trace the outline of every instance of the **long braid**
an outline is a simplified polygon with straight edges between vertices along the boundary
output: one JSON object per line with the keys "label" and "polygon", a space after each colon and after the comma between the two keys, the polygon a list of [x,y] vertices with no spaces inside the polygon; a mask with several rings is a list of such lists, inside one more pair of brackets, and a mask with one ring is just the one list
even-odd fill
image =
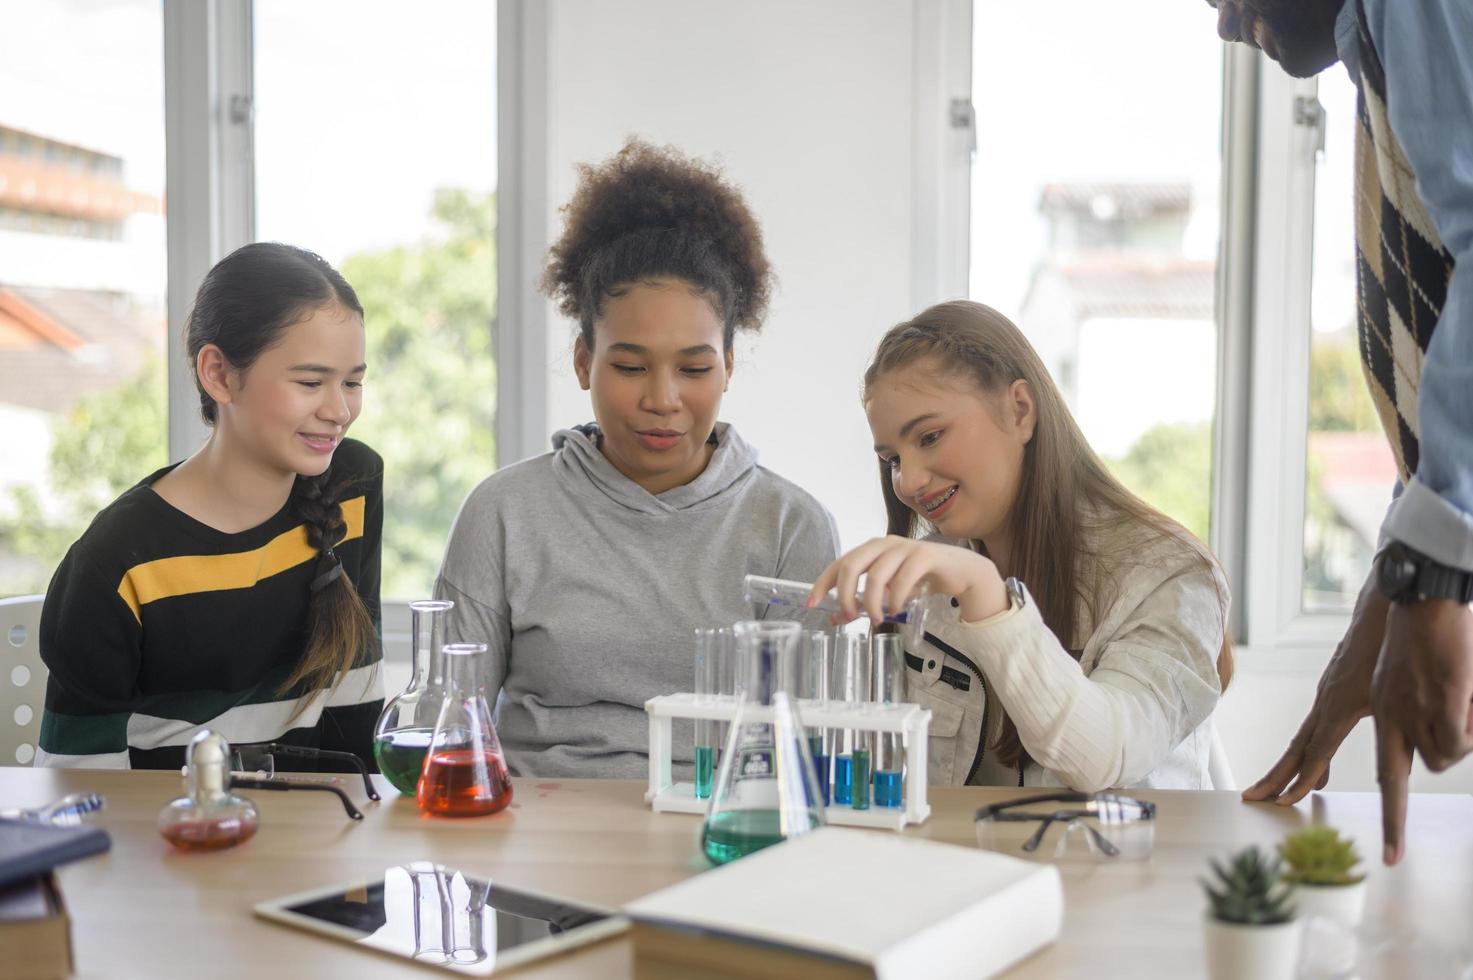
{"label": "long braid", "polygon": [[315,477],[298,477],[292,496],[294,508],[303,521],[308,543],[319,552],[311,586],[312,592],[308,615],[307,638],[300,661],[280,687],[282,693],[305,681],[306,690],[315,691],[335,686],[378,640],[373,622],[334,549],[348,532],[340,501],[348,483],[332,484],[331,467]]}

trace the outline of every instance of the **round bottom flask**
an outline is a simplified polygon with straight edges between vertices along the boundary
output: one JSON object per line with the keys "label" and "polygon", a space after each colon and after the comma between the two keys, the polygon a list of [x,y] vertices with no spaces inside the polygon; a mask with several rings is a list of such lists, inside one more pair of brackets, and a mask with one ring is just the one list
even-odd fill
{"label": "round bottom flask", "polygon": [[188,795],[171,801],[160,812],[158,823],[159,833],[173,846],[186,851],[210,851],[226,849],[248,840],[257,831],[258,815],[255,805],[248,800],[228,793],[230,746],[225,737],[203,729],[192,740],[187,753]]}

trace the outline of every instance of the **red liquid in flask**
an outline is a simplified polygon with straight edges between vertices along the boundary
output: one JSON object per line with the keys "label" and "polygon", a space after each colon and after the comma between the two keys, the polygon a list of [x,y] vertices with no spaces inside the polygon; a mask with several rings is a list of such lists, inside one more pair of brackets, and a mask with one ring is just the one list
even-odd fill
{"label": "red liquid in flask", "polygon": [[225,849],[244,842],[253,836],[257,828],[255,819],[246,820],[235,816],[194,821],[184,821],[159,828],[161,835],[173,846],[186,851],[213,851]]}
{"label": "red liquid in flask", "polygon": [[479,750],[459,749],[431,753],[417,788],[417,802],[423,812],[439,816],[478,816],[499,812],[511,803],[513,792],[511,782],[504,763],[499,755]]}

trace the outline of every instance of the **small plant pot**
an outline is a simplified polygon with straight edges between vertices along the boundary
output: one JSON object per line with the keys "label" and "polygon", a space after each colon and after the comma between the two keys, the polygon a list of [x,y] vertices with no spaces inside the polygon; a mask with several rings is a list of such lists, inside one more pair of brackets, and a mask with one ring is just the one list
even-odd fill
{"label": "small plant pot", "polygon": [[1335,922],[1350,930],[1356,929],[1362,921],[1366,897],[1365,880],[1347,885],[1321,885],[1300,883],[1293,886],[1292,900],[1301,918],[1318,917]]}
{"label": "small plant pot", "polygon": [[1270,925],[1252,925],[1224,922],[1208,916],[1205,926],[1207,970],[1211,980],[1294,980],[1300,947],[1301,919]]}

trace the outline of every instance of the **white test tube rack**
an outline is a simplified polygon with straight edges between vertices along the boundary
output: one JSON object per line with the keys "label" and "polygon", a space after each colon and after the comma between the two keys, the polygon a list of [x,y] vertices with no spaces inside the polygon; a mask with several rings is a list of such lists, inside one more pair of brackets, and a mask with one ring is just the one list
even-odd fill
{"label": "white test tube rack", "polygon": [[[910,824],[923,823],[929,816],[927,769],[927,741],[932,712],[915,704],[854,704],[798,700],[797,707],[803,728],[843,729],[901,734],[907,769],[902,806],[856,809],[844,804],[830,804],[825,810],[828,824],[899,830]],[[737,696],[682,693],[654,697],[644,704],[649,718],[649,782],[645,798],[655,812],[706,814],[710,800],[696,797],[693,782],[674,782],[672,774],[672,723],[675,718],[733,722],[739,702]],[[746,717],[752,721],[771,720],[771,708],[748,704]]]}

